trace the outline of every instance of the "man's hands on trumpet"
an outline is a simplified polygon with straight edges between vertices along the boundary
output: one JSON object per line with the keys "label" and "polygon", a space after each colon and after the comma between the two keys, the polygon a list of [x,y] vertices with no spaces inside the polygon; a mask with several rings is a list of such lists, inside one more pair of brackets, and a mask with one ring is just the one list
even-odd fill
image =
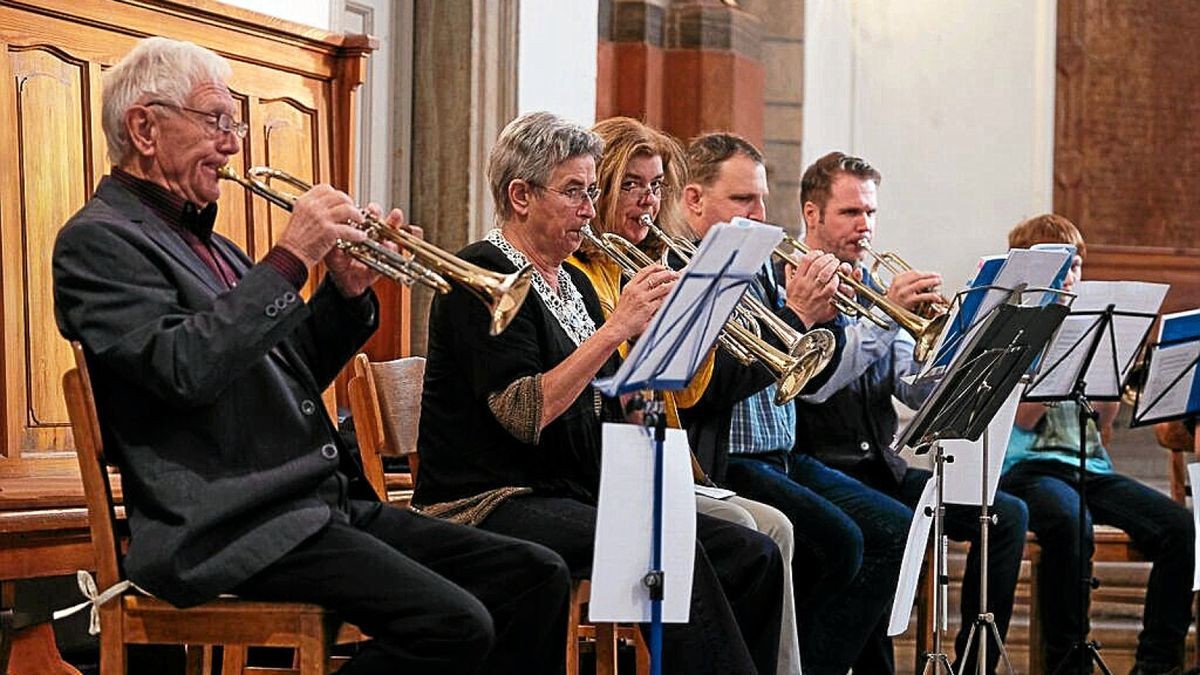
{"label": "man's hands on trumpet", "polygon": [[641,269],[625,286],[612,313],[605,323],[615,329],[624,341],[639,335],[644,331],[680,274],[656,263]]}
{"label": "man's hands on trumpet", "polygon": [[[352,298],[362,294],[380,277],[381,274],[334,245],[325,256],[324,261],[334,283],[345,298]],[[394,229],[404,229],[418,236],[423,235],[419,227],[406,225],[403,212],[399,209],[393,209],[385,219],[381,219],[381,209],[378,204],[372,203],[366,207],[367,213],[376,220],[380,220],[387,227]],[[392,251],[398,251],[396,243],[386,240],[379,240],[381,245]]]}
{"label": "man's hands on trumpet", "polygon": [[[423,235],[419,227],[406,225],[403,211],[394,208],[383,220],[381,207],[374,203],[368,205],[365,210],[360,209],[348,195],[325,184],[320,184],[307,191],[296,200],[289,223],[277,244],[298,257],[308,269],[320,262],[324,262],[333,282],[344,297],[350,298],[360,296],[379,278],[380,274],[335,245],[339,240],[354,243],[364,241],[368,235],[360,226],[370,217],[383,222],[385,226],[396,229],[405,229],[419,237]],[[395,243],[387,240],[378,242],[389,250],[398,251]]]}
{"label": "man's hands on trumpet", "polygon": [[893,279],[887,291],[887,298],[911,311],[918,311],[923,307],[933,305],[943,305],[945,301],[939,292],[942,282],[942,277],[938,273],[915,270],[909,270],[897,274]]}
{"label": "man's hands on trumpet", "polygon": [[811,250],[799,259],[799,265],[795,267],[788,265],[786,272],[786,304],[799,317],[806,327],[813,327],[833,320],[837,313],[832,303],[832,299],[839,288],[839,279],[837,274],[842,265],[834,255],[815,250]]}
{"label": "man's hands on trumpet", "polygon": [[350,242],[359,242],[366,238],[366,233],[356,226],[363,222],[364,214],[348,195],[326,184],[319,184],[308,190],[296,200],[287,226],[277,244],[295,255],[306,267],[311,268],[323,259],[339,239]]}

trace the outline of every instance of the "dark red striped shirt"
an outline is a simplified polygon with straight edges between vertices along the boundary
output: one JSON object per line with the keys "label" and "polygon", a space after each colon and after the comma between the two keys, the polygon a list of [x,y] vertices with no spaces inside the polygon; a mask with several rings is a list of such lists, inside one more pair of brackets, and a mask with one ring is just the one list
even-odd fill
{"label": "dark red striped shirt", "polygon": [[[215,201],[202,208],[155,183],[135,176],[119,167],[113,167],[111,177],[132,192],[150,209],[179,234],[201,261],[212,271],[214,278],[227,289],[236,286],[239,277],[232,265],[212,246],[212,236],[217,210]],[[261,261],[271,266],[298,289],[307,281],[308,270],[301,260],[289,251],[278,246],[273,246]]]}

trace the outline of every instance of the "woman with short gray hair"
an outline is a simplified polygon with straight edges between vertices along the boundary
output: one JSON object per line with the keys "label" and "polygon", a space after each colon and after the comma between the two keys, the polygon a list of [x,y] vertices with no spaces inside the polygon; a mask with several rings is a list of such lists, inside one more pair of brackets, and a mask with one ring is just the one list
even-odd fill
{"label": "woman with short gray hair", "polygon": [[[603,145],[593,133],[549,113],[530,113],[505,127],[490,156],[489,175],[499,226],[458,255],[491,271],[511,272],[530,264],[534,267],[533,292],[502,335],[489,335],[489,319],[469,294],[458,289],[434,299],[430,321],[429,348],[419,438],[421,462],[414,501],[425,513],[544,545],[561,555],[576,578],[590,575],[599,484],[602,422],[625,420],[620,400],[605,397],[592,387],[592,379],[616,372],[618,345],[641,334],[673,284],[677,273],[658,265],[649,266],[628,282],[607,319],[585,274],[562,263],[581,245],[581,230],[595,217],[596,161]],[[770,538],[737,525],[699,515],[691,624],[670,626],[665,633],[664,666],[672,673],[775,673],[781,611],[782,557]]]}

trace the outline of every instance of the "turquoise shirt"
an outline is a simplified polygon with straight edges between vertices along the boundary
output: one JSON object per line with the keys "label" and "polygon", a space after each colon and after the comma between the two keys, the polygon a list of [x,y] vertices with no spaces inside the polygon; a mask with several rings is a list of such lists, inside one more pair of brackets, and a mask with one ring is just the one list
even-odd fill
{"label": "turquoise shirt", "polygon": [[[1077,467],[1079,463],[1079,435],[1078,404],[1073,401],[1062,401],[1050,405],[1041,419],[1032,431],[1013,426],[1003,468],[1004,473],[1020,462],[1029,460],[1061,462]],[[1088,454],[1086,465],[1088,473],[1113,474],[1113,465],[1102,443],[1101,437],[1094,420],[1089,420],[1087,428],[1087,444]]]}

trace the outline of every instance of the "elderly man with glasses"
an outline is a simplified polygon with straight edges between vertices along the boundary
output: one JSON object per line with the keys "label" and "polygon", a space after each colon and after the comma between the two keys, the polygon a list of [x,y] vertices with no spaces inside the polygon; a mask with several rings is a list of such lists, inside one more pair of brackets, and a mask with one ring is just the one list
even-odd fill
{"label": "elderly man with glasses", "polygon": [[[338,672],[346,674],[421,673],[556,673],[562,669],[569,582],[563,559],[544,547],[424,517],[379,503],[366,482],[358,456],[344,444],[320,402],[323,391],[377,326],[378,303],[369,285],[377,276],[334,246],[337,240],[362,241],[362,214],[348,196],[324,184],[302,194],[277,242],[257,264],[213,229],[220,192],[216,170],[237,153],[247,127],[234,118],[236,107],[226,84],[232,71],[220,56],[189,43],[155,37],[141,42],[105,76],[103,122],[114,169],[59,234],[53,260],[56,317],[63,335],[84,345],[109,456],[121,467],[131,540],[123,568],[137,585],[180,607],[195,605],[229,592],[247,599],[310,602],[329,608],[373,638]],[[318,262],[329,272],[310,299],[300,298],[299,291]],[[386,222],[399,227],[403,215],[393,210]]]}

